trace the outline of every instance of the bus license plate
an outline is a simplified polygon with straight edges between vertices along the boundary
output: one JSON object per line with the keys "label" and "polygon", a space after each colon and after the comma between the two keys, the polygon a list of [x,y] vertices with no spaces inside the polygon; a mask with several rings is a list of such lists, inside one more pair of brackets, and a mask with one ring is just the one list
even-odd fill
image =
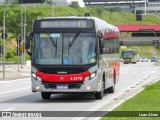
{"label": "bus license plate", "polygon": [[57,84],[57,86],[56,86],[58,90],[67,90],[68,89],[68,85],[62,84]]}

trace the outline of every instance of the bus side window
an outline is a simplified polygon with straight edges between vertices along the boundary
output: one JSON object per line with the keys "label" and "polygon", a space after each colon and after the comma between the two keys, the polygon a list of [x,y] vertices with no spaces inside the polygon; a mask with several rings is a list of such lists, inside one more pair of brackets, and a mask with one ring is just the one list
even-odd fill
{"label": "bus side window", "polygon": [[103,45],[104,43],[104,46],[102,50],[102,53],[105,54],[110,54],[111,52],[111,48],[109,40],[104,40]]}

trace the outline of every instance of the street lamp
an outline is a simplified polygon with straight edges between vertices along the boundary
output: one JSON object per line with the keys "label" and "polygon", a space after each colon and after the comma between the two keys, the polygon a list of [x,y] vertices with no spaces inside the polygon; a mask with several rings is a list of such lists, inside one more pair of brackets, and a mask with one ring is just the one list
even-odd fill
{"label": "street lamp", "polygon": [[[143,32],[152,32],[154,34],[155,38],[155,40],[157,40],[157,36],[154,30],[152,29],[141,29],[138,31]],[[158,65],[158,48],[157,51],[156,55],[157,53],[157,67]],[[157,43],[155,41],[155,47],[157,47]]]}
{"label": "street lamp", "polygon": [[13,3],[14,2],[14,0],[11,4],[9,0],[9,5],[6,1],[5,3],[5,7],[3,13],[3,79],[5,79],[5,42],[6,28],[6,20],[5,22],[6,18],[6,13],[7,7]]}

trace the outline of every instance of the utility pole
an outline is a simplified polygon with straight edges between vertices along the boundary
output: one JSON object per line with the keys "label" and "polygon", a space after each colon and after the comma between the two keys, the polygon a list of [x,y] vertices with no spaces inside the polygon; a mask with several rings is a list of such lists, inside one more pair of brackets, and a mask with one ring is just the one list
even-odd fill
{"label": "utility pole", "polygon": [[3,79],[5,79],[5,33],[6,35],[5,30],[6,32],[5,23],[6,11],[7,5],[4,10],[3,17]]}
{"label": "utility pole", "polygon": [[54,17],[54,0],[52,2],[52,17]]}
{"label": "utility pole", "polygon": [[145,8],[144,13],[146,16],[146,10],[147,4],[147,0],[145,0]]}
{"label": "utility pole", "polygon": [[[21,36],[21,41],[22,41],[24,37],[23,36],[23,6],[21,6],[21,34],[20,38]],[[22,50],[21,52],[21,56],[20,54],[21,62],[21,68],[24,68],[22,67],[22,63],[23,59],[22,61],[23,55]],[[20,45],[21,47],[21,43],[19,43]]]}
{"label": "utility pole", "polygon": [[25,49],[26,35],[26,24],[27,26],[26,21],[26,4],[24,7],[24,66],[25,64],[25,58],[26,54]]}

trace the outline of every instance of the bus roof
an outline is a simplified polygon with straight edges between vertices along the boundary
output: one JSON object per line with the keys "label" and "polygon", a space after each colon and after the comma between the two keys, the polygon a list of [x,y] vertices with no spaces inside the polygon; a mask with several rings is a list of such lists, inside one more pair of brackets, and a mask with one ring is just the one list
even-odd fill
{"label": "bus roof", "polygon": [[103,29],[109,32],[113,32],[114,31],[119,32],[118,27],[112,25],[103,20],[96,17],[84,17],[72,16],[69,16],[65,17],[52,17],[38,18],[34,20],[45,20],[60,19],[88,19],[96,21],[95,22],[95,26],[97,30],[100,29],[102,30]]}

